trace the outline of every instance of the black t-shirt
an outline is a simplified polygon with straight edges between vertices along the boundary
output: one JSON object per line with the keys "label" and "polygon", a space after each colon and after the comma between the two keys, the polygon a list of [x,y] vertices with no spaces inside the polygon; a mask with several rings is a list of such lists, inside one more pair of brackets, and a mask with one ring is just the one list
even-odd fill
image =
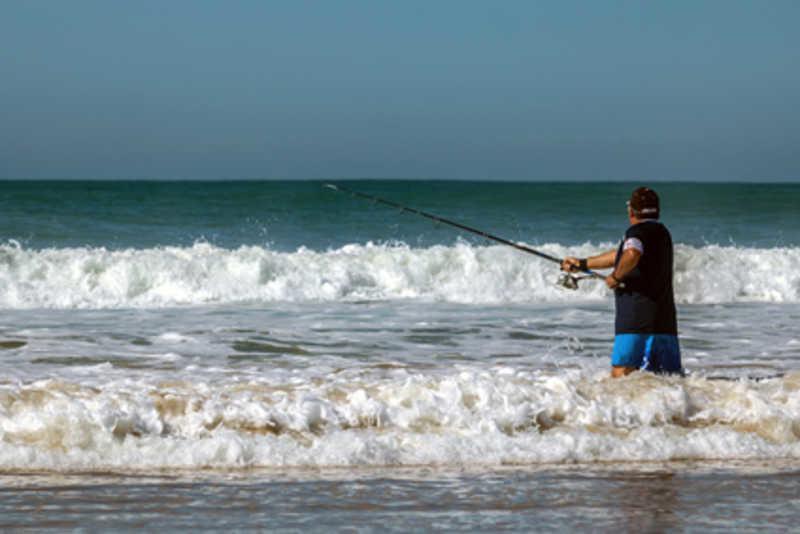
{"label": "black t-shirt", "polygon": [[615,290],[616,309],[615,330],[616,334],[631,333],[646,333],[677,334],[677,324],[673,290],[673,248],[670,233],[664,225],[654,220],[648,220],[629,227],[617,252],[615,264],[619,262],[625,242],[632,238],[636,248],[642,247],[642,254],[637,265],[623,280],[625,288]]}

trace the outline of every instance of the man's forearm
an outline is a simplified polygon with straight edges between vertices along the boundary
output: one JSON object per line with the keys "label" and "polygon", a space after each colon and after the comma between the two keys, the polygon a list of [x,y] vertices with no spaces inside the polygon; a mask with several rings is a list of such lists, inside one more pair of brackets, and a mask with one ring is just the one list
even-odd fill
{"label": "man's forearm", "polygon": [[637,249],[629,249],[624,251],[621,256],[620,260],[612,274],[614,278],[620,281],[626,276],[635,268],[639,261],[641,254]]}
{"label": "man's forearm", "polygon": [[616,250],[611,250],[601,254],[587,258],[587,267],[590,269],[602,269],[612,267],[614,266],[616,255]]}

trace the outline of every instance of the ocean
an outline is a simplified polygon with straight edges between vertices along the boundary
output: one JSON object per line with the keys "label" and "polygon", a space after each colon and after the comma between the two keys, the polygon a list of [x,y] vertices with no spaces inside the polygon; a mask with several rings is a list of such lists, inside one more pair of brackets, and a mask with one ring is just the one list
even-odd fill
{"label": "ocean", "polygon": [[[524,530],[587,529],[708,530],[794,528],[800,518],[796,488],[800,482],[800,184],[654,183],[675,244],[675,285],[685,378],[636,373],[618,381],[608,378],[613,334],[613,298],[600,281],[584,280],[574,292],[559,286],[556,264],[425,218],[325,188],[322,181],[147,182],[139,181],[4,181],[0,187],[0,528],[268,528],[272,530]],[[520,183],[401,180],[332,180],[351,189],[430,212],[560,257],[590,255],[615,247],[627,227],[625,203],[636,183]]]}

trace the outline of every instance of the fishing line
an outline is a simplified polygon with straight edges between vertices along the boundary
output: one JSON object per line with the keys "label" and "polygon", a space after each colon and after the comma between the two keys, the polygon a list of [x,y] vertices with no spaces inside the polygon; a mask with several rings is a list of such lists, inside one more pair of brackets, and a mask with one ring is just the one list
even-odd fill
{"label": "fishing line", "polygon": [[[561,265],[563,259],[559,258],[475,228],[429,213],[388,200],[332,184],[324,184],[324,187],[375,203],[379,203],[400,210],[400,213],[407,212],[430,219],[438,223],[448,225],[459,229],[514,248],[523,252],[534,255],[545,260]],[[558,284],[569,289],[577,289],[579,280],[590,279],[606,279],[602,274],[587,269],[580,271],[587,275],[579,276],[569,273],[563,273],[559,279]]]}

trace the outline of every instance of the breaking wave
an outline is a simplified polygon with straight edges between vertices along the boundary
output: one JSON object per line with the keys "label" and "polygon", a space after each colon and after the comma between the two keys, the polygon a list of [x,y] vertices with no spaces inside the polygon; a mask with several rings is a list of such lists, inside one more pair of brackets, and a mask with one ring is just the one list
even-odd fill
{"label": "breaking wave", "polygon": [[581,372],[551,375],[510,368],[466,369],[434,376],[405,371],[374,381],[348,375],[318,383],[231,382],[226,384],[109,382],[99,387],[54,380],[0,386],[0,470],[41,469],[51,470],[187,468],[446,465],[486,465],[591,462],[800,458],[800,374],[765,380],[717,381],[701,377],[667,378],[641,373],[620,381]]}
{"label": "breaking wave", "polygon": [[[13,242],[0,247],[0,307],[7,309],[44,308],[147,308],[218,303],[332,301],[415,299],[446,302],[494,304],[606,299],[609,295],[600,282],[585,281],[579,291],[571,292],[554,285],[559,273],[554,265],[503,246],[476,246],[465,243],[416,249],[402,244],[354,244],[323,252],[301,248],[294,252],[280,252],[250,245],[231,250],[203,243],[187,247],[115,250],[92,248],[26,249]],[[675,274],[676,296],[679,303],[774,302],[800,302],[800,248],[775,248],[765,249],[715,246],[696,247],[676,246]],[[612,246],[586,244],[574,247],[550,244],[538,248],[555,256],[592,254]]]}

